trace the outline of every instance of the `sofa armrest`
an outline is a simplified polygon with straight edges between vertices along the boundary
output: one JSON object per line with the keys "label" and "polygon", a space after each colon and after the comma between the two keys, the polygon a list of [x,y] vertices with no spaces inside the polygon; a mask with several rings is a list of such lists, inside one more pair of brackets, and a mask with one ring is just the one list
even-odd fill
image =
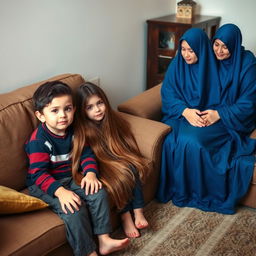
{"label": "sofa armrest", "polygon": [[171,131],[171,127],[163,123],[143,118],[132,115],[126,113],[118,112],[125,120],[129,122],[131,128],[140,150],[143,156],[150,160],[160,163],[160,159],[162,143],[165,136]]}
{"label": "sofa armrest", "polygon": [[160,94],[161,84],[158,85],[153,87],[126,101],[122,103],[117,107],[120,112],[122,112],[141,117],[149,119],[158,121],[161,120],[161,96]]}

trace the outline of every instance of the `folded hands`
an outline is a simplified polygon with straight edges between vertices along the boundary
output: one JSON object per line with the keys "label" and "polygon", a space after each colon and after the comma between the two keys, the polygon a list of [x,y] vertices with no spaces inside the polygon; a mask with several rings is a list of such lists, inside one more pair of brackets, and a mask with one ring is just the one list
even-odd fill
{"label": "folded hands", "polygon": [[183,112],[182,114],[190,124],[196,127],[206,127],[211,125],[217,122],[220,118],[218,111],[209,109],[209,110],[202,111],[195,109],[186,108]]}

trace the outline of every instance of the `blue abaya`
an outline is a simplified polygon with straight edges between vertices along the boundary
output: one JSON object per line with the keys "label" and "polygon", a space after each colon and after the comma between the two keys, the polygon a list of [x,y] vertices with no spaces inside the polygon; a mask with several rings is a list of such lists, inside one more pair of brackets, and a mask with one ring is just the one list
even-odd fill
{"label": "blue abaya", "polygon": [[[226,84],[223,83],[223,77],[218,75],[224,71],[217,67],[215,57],[212,51],[211,45],[205,33],[199,29],[194,28],[189,30],[181,37],[180,44],[184,39],[194,51],[198,58],[197,64],[186,64],[181,54],[181,47],[179,47],[177,55],[170,65],[167,72],[161,89],[163,121],[174,129],[166,138],[163,145],[162,160],[159,187],[157,193],[157,199],[162,202],[172,201],[175,205],[180,206],[196,207],[205,211],[214,211],[227,214],[233,214],[238,201],[244,196],[248,189],[253,173],[253,168],[255,161],[254,153],[256,148],[256,141],[249,138],[250,132],[255,128],[256,78],[255,60],[254,56],[250,55],[251,61],[249,65],[242,56],[238,78],[233,77],[226,79]],[[194,108],[202,111],[211,109],[217,110],[220,116],[220,120],[212,125],[205,127],[194,127],[181,115],[185,108]],[[240,44],[236,44],[236,48],[243,49]],[[239,55],[231,50],[231,56]],[[235,78],[237,86],[233,86]],[[230,69],[228,74],[234,71]]]}

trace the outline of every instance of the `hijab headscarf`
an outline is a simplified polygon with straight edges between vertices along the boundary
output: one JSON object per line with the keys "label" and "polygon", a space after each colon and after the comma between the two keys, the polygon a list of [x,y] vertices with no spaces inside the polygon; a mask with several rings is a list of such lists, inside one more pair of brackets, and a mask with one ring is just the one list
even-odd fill
{"label": "hijab headscarf", "polygon": [[231,55],[227,59],[218,61],[218,67],[221,85],[222,89],[221,94],[221,107],[217,108],[223,122],[228,128],[247,133],[252,131],[255,127],[256,112],[256,59],[252,52],[245,50],[242,44],[242,37],[240,29],[235,24],[225,24],[218,29],[213,39],[213,44],[216,39],[221,40],[227,47]]}
{"label": "hijab headscarf", "polygon": [[[179,46],[177,54],[169,66],[161,89],[162,105],[162,111],[164,115],[163,122],[169,119],[179,119],[184,109],[188,107],[191,108],[196,108],[200,110],[205,110],[220,103],[220,85],[215,57],[213,53],[210,41],[206,33],[202,30],[198,28],[191,28],[184,33],[179,42]],[[187,42],[196,55],[198,59],[195,64],[187,64],[181,54],[181,44],[184,39]]]}
{"label": "hijab headscarf", "polygon": [[249,70],[251,66],[255,65],[255,57],[250,51],[246,51],[242,45],[242,35],[240,29],[236,25],[232,24],[225,24],[219,28],[214,37],[213,42],[217,39],[221,40],[227,47],[231,55],[228,59],[223,60],[218,62],[222,87],[224,91],[232,85],[232,91],[237,90],[242,79],[245,73]]}

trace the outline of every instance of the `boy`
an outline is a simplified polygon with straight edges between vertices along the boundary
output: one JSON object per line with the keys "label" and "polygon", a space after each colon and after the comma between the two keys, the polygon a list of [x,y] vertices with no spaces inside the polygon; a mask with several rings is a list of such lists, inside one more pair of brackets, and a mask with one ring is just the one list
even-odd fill
{"label": "boy", "polygon": [[93,153],[89,146],[84,147],[81,162],[81,167],[83,176],[81,188],[74,182],[71,169],[71,157],[73,133],[72,125],[75,109],[73,105],[72,92],[69,86],[62,82],[58,81],[47,82],[39,87],[35,92],[33,96],[33,100],[36,116],[41,122],[37,129],[33,132],[30,138],[26,143],[25,148],[29,162],[29,168],[27,178],[27,184],[31,195],[38,197],[50,205],[51,209],[64,221],[66,227],[67,237],[75,256],[83,256],[88,255],[93,256],[97,255],[96,251],[96,247],[93,237],[91,225],[87,208],[88,207],[92,221],[94,234],[98,235],[99,243],[99,250],[100,254],[105,255],[117,250],[121,249],[127,246],[129,242],[127,238],[120,240],[110,238],[109,234],[111,228],[107,195],[100,182],[96,177],[97,171],[97,164]]}

